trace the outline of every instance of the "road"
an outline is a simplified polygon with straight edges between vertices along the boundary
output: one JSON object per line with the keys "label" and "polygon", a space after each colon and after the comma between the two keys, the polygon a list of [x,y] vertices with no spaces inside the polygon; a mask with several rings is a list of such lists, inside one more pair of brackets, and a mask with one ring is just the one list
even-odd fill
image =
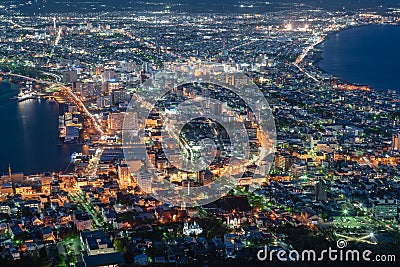
{"label": "road", "polygon": [[[190,160],[193,160],[193,153],[191,148],[187,143],[183,143],[184,140],[178,136],[175,130],[173,129],[167,128],[169,134],[180,143],[182,149],[183,148],[185,151],[185,155],[190,155]],[[137,99],[138,103],[140,103],[145,106],[149,110],[151,110],[155,107],[145,99],[139,96],[140,95],[135,95],[135,96]],[[161,119],[165,121],[165,115],[164,115],[161,113],[160,112]]]}
{"label": "road", "polygon": [[94,208],[90,200],[91,199],[86,199],[83,195],[79,193],[75,194],[70,193],[70,198],[71,196],[72,201],[78,204],[81,204],[84,210],[83,211],[88,213],[92,219],[92,226],[99,229],[103,228],[104,224],[104,218],[101,213],[97,212]]}
{"label": "road", "polygon": [[91,177],[96,177],[97,173],[97,169],[99,161],[104,150],[104,147],[99,147],[96,151],[95,155],[94,155],[90,161],[87,171],[88,176]]}
{"label": "road", "polygon": [[[73,93],[71,89],[61,84],[55,82],[40,80],[26,76],[17,74],[0,72],[0,75],[7,75],[21,78],[38,83],[50,85],[55,85],[61,88],[61,92],[63,93],[75,102],[84,113],[91,119],[93,124],[95,128],[100,134],[104,136],[105,134],[96,118],[90,113],[82,101]],[[46,75],[49,75],[49,73],[45,72]]]}
{"label": "road", "polygon": [[251,44],[255,42],[261,40],[257,38],[258,39],[253,39],[251,40],[236,46],[229,49],[229,52],[232,52],[240,48]]}
{"label": "road", "polygon": [[51,50],[50,55],[47,62],[48,64],[50,61],[50,60],[52,57],[54,53],[54,51],[59,42],[61,38],[62,28],[60,27],[58,31],[57,36],[55,40],[54,44]]}
{"label": "road", "polygon": [[319,83],[320,81],[315,77],[301,67],[299,65],[313,48],[320,43],[325,40],[324,36],[320,36],[316,41],[312,43],[303,50],[303,51],[295,61],[293,64],[302,72],[304,73],[310,78]]}

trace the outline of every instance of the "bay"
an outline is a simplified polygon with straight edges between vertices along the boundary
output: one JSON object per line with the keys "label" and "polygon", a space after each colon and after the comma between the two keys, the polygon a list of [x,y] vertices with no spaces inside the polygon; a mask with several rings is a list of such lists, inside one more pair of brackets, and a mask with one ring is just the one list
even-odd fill
{"label": "bay", "polygon": [[8,164],[10,164],[13,172],[23,172],[26,174],[33,174],[48,171],[64,171],[70,161],[70,156],[74,151],[79,152],[83,149],[78,145],[69,145],[57,146],[58,140],[58,104],[54,103],[52,104],[43,99],[34,99],[21,102],[11,98],[18,94],[18,85],[0,81],[0,174],[8,173]]}
{"label": "bay", "polygon": [[322,58],[319,62],[319,67],[326,72],[334,75],[348,82],[365,85],[381,90],[396,90],[400,93],[400,25],[369,25],[359,27],[351,28],[332,35],[322,43]]}

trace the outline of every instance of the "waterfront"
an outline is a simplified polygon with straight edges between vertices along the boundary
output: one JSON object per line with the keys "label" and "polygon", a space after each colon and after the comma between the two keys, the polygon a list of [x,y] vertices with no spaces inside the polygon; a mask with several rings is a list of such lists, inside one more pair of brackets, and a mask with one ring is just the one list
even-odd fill
{"label": "waterfront", "polygon": [[57,146],[58,138],[58,105],[48,103],[47,100],[27,100],[19,103],[14,99],[10,99],[18,94],[18,89],[17,85],[4,82],[0,83],[0,123],[2,126],[1,138],[2,142],[0,158],[0,174],[7,172],[8,164],[10,164],[13,171],[23,172],[29,174],[45,171],[57,171],[64,170],[68,163],[72,152],[81,150],[80,146],[76,145],[64,145],[61,147]]}
{"label": "waterfront", "polygon": [[366,85],[379,90],[386,90],[390,89],[400,91],[400,76],[398,75],[400,56],[399,50],[400,44],[400,26],[386,25],[370,25],[358,27],[348,29],[332,35],[324,42],[319,46],[322,50],[321,59],[318,65],[326,72],[332,74],[348,82]]}
{"label": "waterfront", "polygon": [[[239,1],[240,13],[197,13],[175,12],[176,8],[193,7],[179,0],[175,6],[151,1],[135,4],[135,12],[119,11],[113,2],[101,0],[88,3],[70,0],[60,2],[11,0],[11,4],[4,4],[1,16],[0,67],[5,78],[35,82],[46,88],[40,93],[64,104],[64,115],[57,123],[58,106],[41,99],[18,103],[10,98],[18,93],[5,90],[3,119],[3,140],[8,145],[0,164],[0,172],[6,172],[9,161],[14,173],[20,170],[32,172],[64,169],[71,151],[63,153],[57,145],[57,125],[66,141],[80,140],[89,156],[76,156],[73,165],[61,175],[53,174],[3,176],[0,180],[0,239],[2,243],[0,266],[91,266],[95,265],[130,266],[135,265],[234,266],[285,265],[277,258],[267,263],[257,259],[259,248],[278,251],[295,250],[309,255],[300,265],[311,266],[316,262],[311,252],[337,248],[352,255],[352,262],[328,260],[318,262],[329,266],[336,264],[348,265],[358,259],[354,251],[370,251],[372,256],[384,256],[388,262],[400,258],[400,225],[398,208],[400,201],[400,95],[354,86],[322,72],[314,61],[321,53],[313,53],[317,45],[342,30],[363,25],[400,23],[400,8],[380,15],[378,10],[352,12],[344,9],[331,12],[294,1],[264,4],[277,11],[264,14],[255,1]],[[195,2],[214,11],[214,5],[233,2],[225,0],[212,5],[208,2]],[[28,15],[20,12],[21,3],[36,14]],[[222,198],[203,207],[193,207],[207,202],[216,195]],[[57,8],[50,14],[34,11],[43,8]],[[35,164],[33,168],[16,165],[20,156],[21,162]],[[59,165],[49,162],[62,158]],[[146,8],[146,12],[136,12],[140,8]],[[49,149],[57,151],[47,156]],[[253,8],[257,13],[247,14]]]}

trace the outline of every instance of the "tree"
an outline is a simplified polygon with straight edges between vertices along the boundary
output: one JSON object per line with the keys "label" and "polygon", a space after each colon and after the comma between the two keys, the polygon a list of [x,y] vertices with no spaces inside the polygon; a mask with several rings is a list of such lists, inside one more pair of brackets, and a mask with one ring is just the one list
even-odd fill
{"label": "tree", "polygon": [[123,254],[127,252],[127,246],[125,240],[120,239],[116,238],[113,240],[113,244],[116,251],[119,252],[123,253]]}

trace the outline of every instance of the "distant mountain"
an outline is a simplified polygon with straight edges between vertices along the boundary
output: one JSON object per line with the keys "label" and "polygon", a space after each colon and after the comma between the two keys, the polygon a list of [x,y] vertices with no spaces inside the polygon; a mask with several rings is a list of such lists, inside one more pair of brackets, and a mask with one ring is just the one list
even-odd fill
{"label": "distant mountain", "polygon": [[19,5],[18,10],[27,13],[71,12],[88,12],[111,11],[160,11],[168,9],[172,11],[195,13],[209,12],[216,13],[262,13],[281,10],[287,10],[289,5],[292,9],[294,3],[297,8],[320,8],[331,11],[342,10],[354,11],[361,9],[372,9],[378,11],[383,11],[390,7],[400,7],[400,0],[268,0],[195,0],[116,0],[112,1],[108,0],[92,0],[88,1],[82,0],[33,0],[29,1],[23,0],[8,0],[12,3],[16,3]]}

